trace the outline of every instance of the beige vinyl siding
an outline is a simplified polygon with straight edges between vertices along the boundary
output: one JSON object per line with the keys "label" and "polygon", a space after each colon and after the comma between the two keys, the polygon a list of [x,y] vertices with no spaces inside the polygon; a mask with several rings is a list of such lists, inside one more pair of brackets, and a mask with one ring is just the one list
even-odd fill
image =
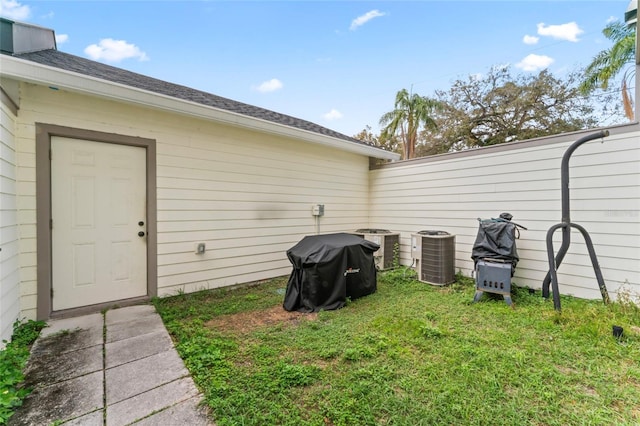
{"label": "beige vinyl siding", "polygon": [[3,340],[10,340],[12,333],[12,325],[19,316],[20,309],[19,264],[19,241],[17,212],[18,208],[16,177],[16,153],[14,133],[15,125],[15,116],[12,111],[3,100],[0,111],[0,249],[0,350],[4,345]]}
{"label": "beige vinyl siding", "polygon": [[[466,275],[472,275],[473,263],[470,257],[478,226],[477,218],[497,217],[501,212],[510,212],[514,217],[513,221],[528,228],[517,242],[520,259],[514,280],[517,284],[538,289],[548,269],[545,237],[548,229],[561,220],[560,164],[563,154],[574,139],[566,138],[561,142],[527,147],[500,151],[490,149],[438,157],[423,162],[417,161],[371,171],[371,226],[402,232],[401,256],[404,264],[411,264],[409,248],[411,233],[426,229],[444,230],[456,235],[456,268]],[[630,133],[610,136],[604,142],[594,141],[577,148],[570,161],[571,221],[585,227],[592,238],[609,292],[614,293],[623,285],[640,296],[640,131]],[[560,292],[588,298],[599,298],[600,294],[582,235],[574,229],[568,254],[559,269]],[[560,246],[560,231],[556,231],[555,251]]]}
{"label": "beige vinyl siding", "polygon": [[[24,311],[35,317],[35,253],[35,122],[155,139],[157,143],[158,291],[160,296],[249,282],[289,274],[291,267],[285,252],[304,236],[315,233],[316,223],[310,211],[314,204],[325,204],[325,216],[320,219],[320,231],[324,233],[351,230],[368,225],[368,158],[326,147],[235,128],[187,117],[23,83],[18,140],[21,158],[18,174],[24,208],[20,213],[21,229],[25,236],[20,252],[25,260],[22,290]],[[207,247],[205,255],[195,255],[195,244],[203,241]]]}
{"label": "beige vinyl siding", "polygon": [[[315,232],[315,218],[310,214],[313,204],[324,204],[326,214],[320,220],[320,232],[335,232],[363,226],[367,224],[368,159],[294,141],[284,141],[266,136],[234,131],[218,135],[214,144],[208,135],[194,135],[187,146],[158,148],[158,226],[159,294],[170,292],[184,285],[190,290],[223,286],[287,274],[292,270],[285,251],[304,236]],[[193,254],[195,242],[205,242],[208,251],[200,256]]]}

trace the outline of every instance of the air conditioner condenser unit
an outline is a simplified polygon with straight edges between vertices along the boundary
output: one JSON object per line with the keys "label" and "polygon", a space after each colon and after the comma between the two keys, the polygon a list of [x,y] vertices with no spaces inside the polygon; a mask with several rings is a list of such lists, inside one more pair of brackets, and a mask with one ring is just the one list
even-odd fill
{"label": "air conditioner condenser unit", "polygon": [[420,281],[439,286],[450,284],[455,282],[455,236],[443,231],[437,231],[425,230],[411,235],[411,251],[414,267],[418,275]]}
{"label": "air conditioner condenser unit", "polygon": [[373,253],[375,263],[378,270],[382,270],[391,268],[399,262],[399,254],[400,234],[383,229],[378,229],[368,228],[366,229],[359,229],[352,233],[365,239],[373,242],[379,245],[380,249]]}

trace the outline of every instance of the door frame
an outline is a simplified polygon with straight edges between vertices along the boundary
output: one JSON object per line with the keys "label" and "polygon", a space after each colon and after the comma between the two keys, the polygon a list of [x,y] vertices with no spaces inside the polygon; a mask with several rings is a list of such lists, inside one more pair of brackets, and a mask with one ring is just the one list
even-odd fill
{"label": "door frame", "polygon": [[[152,139],[62,126],[36,122],[36,194],[37,262],[37,305],[36,314],[38,320],[45,320],[54,317],[76,316],[99,311],[116,305],[123,306],[146,301],[157,295],[157,212],[156,159],[156,141]],[[140,147],[146,149],[146,186],[147,228],[147,296],[132,298],[56,311],[52,311],[52,235],[50,227],[51,215],[51,140],[53,136]]]}

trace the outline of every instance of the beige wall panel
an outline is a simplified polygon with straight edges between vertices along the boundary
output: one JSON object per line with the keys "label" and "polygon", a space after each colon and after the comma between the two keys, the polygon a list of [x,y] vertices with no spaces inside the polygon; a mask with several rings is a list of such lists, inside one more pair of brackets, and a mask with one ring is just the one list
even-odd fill
{"label": "beige wall panel", "polygon": [[348,190],[338,190],[334,192],[329,189],[317,194],[298,189],[294,186],[290,187],[285,190],[268,185],[257,185],[252,189],[242,185],[235,191],[236,185],[228,183],[224,185],[224,189],[214,190],[168,189],[158,189],[158,202],[166,200],[175,201],[191,201],[195,203],[194,207],[204,206],[211,202],[246,202],[254,204],[258,202],[269,202],[294,205],[292,201],[296,204],[304,204],[315,203],[318,199],[330,197],[343,204],[348,203],[357,203],[367,199],[366,192],[352,195]]}
{"label": "beige wall panel", "polygon": [[[0,194],[4,194],[6,197],[9,194],[17,194],[16,189],[17,186],[14,179],[0,175]],[[13,199],[16,196],[14,195],[10,197]],[[18,204],[18,201],[15,202]]]}
{"label": "beige wall panel", "polygon": [[[288,235],[281,235],[263,236],[257,235],[249,240],[245,239],[233,238],[224,240],[224,245],[217,243],[211,244],[207,244],[207,249],[225,247],[221,249],[242,249],[246,247],[263,246],[269,246],[273,245],[286,244],[290,246],[291,237]],[[191,240],[186,242],[168,243],[159,245],[158,256],[165,255],[165,264],[169,264],[168,260],[172,254],[178,254],[189,255],[194,251],[195,247]],[[176,255],[176,260],[180,257]]]}
{"label": "beige wall panel", "polygon": [[245,263],[252,263],[256,264],[282,261],[282,253],[276,252],[269,252],[267,253],[239,255],[234,257],[201,256],[196,260],[194,260],[178,263],[159,266],[159,275],[163,276],[176,275],[180,275],[205,270],[210,270],[237,267]]}
{"label": "beige wall panel", "polygon": [[3,136],[2,141],[7,141],[7,143],[0,143],[0,163],[3,170],[3,176],[14,178],[15,176],[15,169],[10,166],[15,166],[16,162],[15,143],[14,145],[13,140],[10,141],[6,138],[12,135],[7,134]]}
{"label": "beige wall panel", "polygon": [[187,264],[191,262],[196,262],[205,261],[211,259],[233,259],[245,256],[256,256],[275,253],[286,252],[291,246],[287,243],[272,243],[259,245],[257,244],[238,247],[231,247],[227,244],[223,247],[213,247],[208,245],[205,253],[199,256],[198,260],[194,260],[190,253],[168,255],[159,255],[159,259],[165,256],[169,258],[166,262],[161,260],[160,263],[167,266],[172,266],[169,260],[175,262],[175,264]]}
{"label": "beige wall panel", "polygon": [[[36,319],[36,304],[37,304],[35,291],[34,293],[28,293],[25,291],[21,291],[20,303],[20,316],[29,319]],[[21,290],[23,285],[28,289],[35,287],[35,283],[22,280],[21,283]]]}
{"label": "beige wall panel", "polygon": [[173,286],[165,285],[159,288],[159,297],[175,295],[182,291],[187,292],[191,292],[238,285],[244,283],[254,282],[271,278],[275,276],[280,276],[290,273],[290,267],[278,269],[266,270],[256,273],[246,273],[238,272],[229,277],[225,277],[216,279],[212,279],[204,281],[196,281],[185,284],[181,284]]}
{"label": "beige wall panel", "polygon": [[18,204],[16,179],[17,175],[17,158],[15,137],[16,119],[12,110],[2,101],[0,105],[0,249],[0,350],[5,346],[3,342],[11,339],[13,324],[20,314],[20,273],[18,218]]}
{"label": "beige wall panel", "polygon": [[37,266],[37,258],[35,253],[27,253],[21,255],[19,261],[21,269],[22,267]]}
{"label": "beige wall panel", "polygon": [[[371,227],[387,228],[402,233],[401,244],[402,263],[410,264],[410,234],[423,229],[441,229],[456,235],[456,268],[469,276],[473,267],[471,252],[478,227],[477,218],[497,217],[503,210],[512,213],[515,221],[529,228],[517,243],[520,259],[514,280],[518,284],[539,289],[548,267],[545,237],[548,229],[561,220],[560,164],[565,150],[573,141],[553,144],[484,154],[482,149],[473,155],[444,156],[429,162],[407,162],[403,165],[373,170],[370,175],[371,191]],[[640,296],[640,132],[609,136],[603,143],[593,141],[577,149],[570,160],[571,220],[586,228],[592,238],[602,271],[609,290],[614,296],[620,286],[627,285]],[[581,234],[574,230],[569,252],[559,270],[559,279],[563,293],[596,298],[600,297],[592,266]],[[560,246],[560,232],[556,232],[555,249]]]}
{"label": "beige wall panel", "polygon": [[[20,239],[20,252],[21,256],[26,253],[30,255],[32,255],[36,253],[36,242],[35,238],[23,238],[25,239]],[[33,226],[35,229],[35,225],[27,225],[29,226]],[[24,225],[19,226],[22,228],[23,226]]]}
{"label": "beige wall panel", "polygon": [[[284,260],[273,262],[260,262],[256,263],[252,262],[240,268],[234,266],[211,269],[200,269],[196,271],[177,275],[172,275],[160,276],[158,280],[163,282],[158,284],[160,288],[169,287],[175,288],[189,283],[226,282],[230,285],[239,284],[245,282],[238,279],[238,276],[250,274],[260,274],[268,272],[277,271],[273,274],[264,275],[264,278],[268,278],[287,274],[291,271],[290,264]],[[212,289],[217,285],[211,285]]]}
{"label": "beige wall panel", "polygon": [[[318,182],[316,186],[294,187],[291,186],[291,179],[273,179],[273,183],[269,184],[262,183],[265,178],[258,176],[253,178],[256,182],[241,182],[228,180],[218,180],[214,187],[209,181],[179,178],[165,178],[159,179],[159,183],[164,189],[165,193],[169,193],[173,189],[193,191],[196,196],[201,194],[201,191],[228,191],[228,187],[232,185],[234,192],[247,193],[254,193],[257,191],[269,191],[275,194],[281,194],[285,195],[298,194],[302,191],[306,191],[310,194],[317,196],[330,196],[338,194],[345,196],[354,196],[349,192],[349,188],[339,188],[332,189],[326,187],[326,182],[322,186]],[[361,190],[366,192],[367,188],[362,186]]]}
{"label": "beige wall panel", "polygon": [[[26,84],[21,87],[23,94],[19,127],[22,147],[19,151],[18,185],[28,191],[20,202],[26,209],[20,217],[25,236],[30,237],[35,229],[34,187],[28,184],[35,181],[34,156],[35,122],[156,139],[157,143],[158,249],[158,293],[162,295],[237,284],[287,274],[291,271],[285,252],[303,237],[316,232],[316,222],[311,213],[313,204],[325,204],[325,214],[319,222],[321,232],[347,231],[368,226],[368,158],[320,146],[215,124],[182,116],[164,113],[105,100],[91,99],[71,93]],[[35,241],[21,246],[21,252],[32,257],[35,252]],[[207,250],[203,256],[193,253],[197,242],[206,242]],[[22,301],[35,300],[31,291],[26,291]]]}
{"label": "beige wall panel", "polygon": [[[300,142],[284,141],[278,139],[278,144],[271,152],[262,152],[266,138],[276,140],[273,136],[254,134],[254,138],[242,139],[245,135],[240,134],[237,140],[233,141],[233,145],[222,143],[217,143],[214,150],[210,144],[210,135],[197,139],[192,139],[190,147],[167,145],[163,154],[177,158],[199,158],[206,159],[213,158],[229,163],[252,164],[262,166],[266,165],[270,168],[288,170],[292,169],[307,170],[310,166],[312,171],[322,172],[325,167],[333,168],[346,175],[358,175],[351,169],[343,169],[339,166],[350,164],[349,157],[342,157],[328,158],[317,152],[310,152],[308,156],[297,157],[291,152],[300,148]],[[207,145],[206,149],[201,149],[203,145]],[[293,157],[295,161],[288,161]],[[216,133],[216,141],[219,140]]]}

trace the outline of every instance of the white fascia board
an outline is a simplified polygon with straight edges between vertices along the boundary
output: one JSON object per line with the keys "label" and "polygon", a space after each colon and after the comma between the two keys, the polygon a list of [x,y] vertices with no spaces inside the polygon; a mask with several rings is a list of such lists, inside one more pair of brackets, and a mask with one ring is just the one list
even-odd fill
{"label": "white fascia board", "polygon": [[370,157],[394,161],[400,159],[400,155],[367,145],[355,143],[305,130],[283,125],[265,120],[156,93],[60,69],[5,55],[0,55],[1,66],[0,71],[3,76],[27,82],[109,99],[167,111],[279,136],[296,139]]}

